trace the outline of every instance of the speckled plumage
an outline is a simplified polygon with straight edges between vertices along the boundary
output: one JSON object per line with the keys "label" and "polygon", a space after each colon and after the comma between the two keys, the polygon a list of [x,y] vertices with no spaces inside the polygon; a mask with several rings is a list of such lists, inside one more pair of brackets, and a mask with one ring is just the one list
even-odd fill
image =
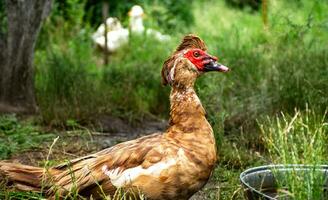
{"label": "speckled plumage", "polygon": [[[157,200],[172,199],[187,199],[204,186],[209,178],[214,167],[217,158],[215,141],[212,129],[205,116],[205,111],[194,89],[194,83],[197,77],[203,74],[189,60],[183,57],[183,52],[192,48],[207,50],[204,42],[196,36],[190,35],[184,37],[182,42],[173,54],[163,65],[162,77],[164,85],[168,83],[172,86],[170,97],[170,127],[163,133],[157,133],[134,140],[122,143],[94,154],[79,158],[47,170],[39,168],[4,162],[0,162],[0,173],[6,176],[11,184],[19,190],[25,190],[41,191],[41,181],[43,185],[43,191],[52,198],[55,193],[64,196],[75,187],[81,196],[97,198],[101,197],[103,193],[107,195],[113,195],[118,187],[128,190],[131,194],[141,192],[149,199]],[[104,192],[100,192],[100,185]]]}

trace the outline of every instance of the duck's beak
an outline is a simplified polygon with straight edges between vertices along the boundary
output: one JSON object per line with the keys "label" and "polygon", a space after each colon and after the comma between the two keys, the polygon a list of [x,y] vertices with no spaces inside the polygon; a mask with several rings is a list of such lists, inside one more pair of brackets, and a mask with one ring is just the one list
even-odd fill
{"label": "duck's beak", "polygon": [[207,56],[203,59],[203,63],[204,65],[203,70],[206,72],[212,71],[227,72],[231,70],[227,67],[217,62],[218,60],[218,58],[209,54],[207,54]]}
{"label": "duck's beak", "polygon": [[211,61],[204,65],[204,70],[205,72],[212,71],[227,72],[230,70],[229,68],[221,64],[214,60],[211,60]]}

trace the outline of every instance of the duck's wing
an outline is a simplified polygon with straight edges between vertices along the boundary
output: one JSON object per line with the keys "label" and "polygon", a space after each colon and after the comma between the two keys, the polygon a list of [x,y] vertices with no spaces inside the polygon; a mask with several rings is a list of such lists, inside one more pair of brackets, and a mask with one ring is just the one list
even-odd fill
{"label": "duck's wing", "polygon": [[[138,139],[122,143],[96,153],[69,161],[65,163],[52,168],[52,169],[61,172],[53,175],[50,183],[52,186],[49,192],[52,195],[59,195],[64,196],[76,188],[79,194],[88,197],[91,195],[96,196],[103,194],[113,194],[118,187],[123,187],[127,184],[127,176],[131,177],[131,173],[127,174],[123,173],[129,169],[137,169],[147,167],[152,164],[161,161],[163,157],[163,154],[157,150],[161,144],[163,136],[160,134],[153,134],[153,135],[142,137]],[[136,175],[138,169],[132,172]]]}

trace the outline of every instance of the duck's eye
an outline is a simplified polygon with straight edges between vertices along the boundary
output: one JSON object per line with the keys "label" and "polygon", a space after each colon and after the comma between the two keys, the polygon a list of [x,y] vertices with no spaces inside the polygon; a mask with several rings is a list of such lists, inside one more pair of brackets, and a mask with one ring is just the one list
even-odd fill
{"label": "duck's eye", "polygon": [[196,50],[193,54],[194,57],[199,57],[200,55],[201,54],[197,51]]}

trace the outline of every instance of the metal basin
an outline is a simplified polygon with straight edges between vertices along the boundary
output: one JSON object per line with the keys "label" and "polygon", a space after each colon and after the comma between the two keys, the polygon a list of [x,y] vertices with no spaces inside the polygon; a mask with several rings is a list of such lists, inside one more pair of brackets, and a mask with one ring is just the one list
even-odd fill
{"label": "metal basin", "polygon": [[[327,191],[328,187],[328,165],[319,165],[315,166],[309,165],[269,165],[265,166],[262,166],[249,169],[240,174],[240,180],[244,188],[244,192],[245,196],[248,200],[256,200],[260,199],[269,200],[280,200],[293,199],[288,193],[288,189],[287,184],[285,185],[287,177],[291,174],[296,174],[304,177],[308,176],[315,171],[318,183],[320,187],[322,186],[322,193],[323,199],[328,199]],[[280,190],[282,187],[286,192],[284,196],[280,191],[278,194],[278,182]]]}

